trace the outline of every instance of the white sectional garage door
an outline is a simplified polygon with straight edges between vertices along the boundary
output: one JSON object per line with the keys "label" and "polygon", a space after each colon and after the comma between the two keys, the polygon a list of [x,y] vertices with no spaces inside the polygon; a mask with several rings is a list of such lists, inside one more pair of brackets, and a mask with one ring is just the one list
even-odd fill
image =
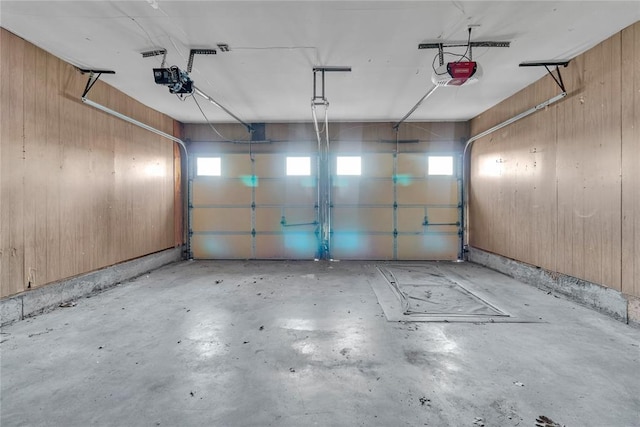
{"label": "white sectional garage door", "polygon": [[[459,254],[460,188],[459,155],[450,153],[343,152],[329,154],[329,190],[329,259],[408,260],[456,260]],[[291,153],[220,154],[220,176],[199,176],[194,173],[191,181],[190,202],[191,223],[190,246],[193,257],[197,259],[313,259],[322,256],[319,217],[319,174],[316,153]],[[309,174],[287,175],[287,157],[308,157]],[[429,156],[450,158],[452,169],[450,174],[429,174]],[[360,171],[343,174],[338,170],[338,157],[360,158]]]}
{"label": "white sectional garage door", "polygon": [[340,175],[338,168],[338,156],[354,157],[359,155],[346,153],[334,156],[332,164],[331,256],[338,259],[417,260],[449,260],[458,258],[459,246],[460,205],[459,200],[459,178],[455,167],[459,162],[456,156],[449,154],[433,156],[450,158],[453,168],[451,175],[429,175],[428,166],[429,153],[371,153],[361,154],[361,175]]}
{"label": "white sectional garage door", "polygon": [[317,180],[315,154],[298,152],[297,157],[309,157],[310,172],[308,176],[286,176],[286,154],[220,154],[219,158],[221,167],[220,176],[199,176],[195,170],[191,186],[191,245],[192,256],[197,259],[314,259],[318,248],[316,199],[317,195]]}

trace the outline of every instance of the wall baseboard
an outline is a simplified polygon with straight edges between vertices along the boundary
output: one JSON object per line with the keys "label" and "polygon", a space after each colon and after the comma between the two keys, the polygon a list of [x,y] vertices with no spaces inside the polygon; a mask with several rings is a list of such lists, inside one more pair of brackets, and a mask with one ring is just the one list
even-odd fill
{"label": "wall baseboard", "polygon": [[182,260],[182,247],[176,247],[128,261],[78,276],[60,281],[32,290],[0,300],[0,324],[4,325],[36,315],[53,309],[64,303],[113,287],[118,284],[170,263]]}
{"label": "wall baseboard", "polygon": [[626,295],[616,290],[597,284],[559,273],[547,270],[469,246],[468,257],[469,261],[495,270],[528,284],[542,289],[549,290],[559,293],[580,304],[596,310],[625,323],[640,324],[640,314],[631,309],[638,303],[637,299]]}

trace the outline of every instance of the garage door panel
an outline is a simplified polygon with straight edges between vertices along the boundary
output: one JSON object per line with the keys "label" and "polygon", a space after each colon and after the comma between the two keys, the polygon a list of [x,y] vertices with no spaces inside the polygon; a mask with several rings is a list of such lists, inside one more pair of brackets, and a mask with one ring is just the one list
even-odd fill
{"label": "garage door panel", "polygon": [[245,235],[200,235],[196,234],[192,236],[191,247],[194,259],[246,259],[251,258],[251,237],[249,234]]}
{"label": "garage door panel", "polygon": [[[256,208],[256,231],[281,231],[287,228],[303,229],[315,230],[316,225],[312,224],[308,224],[316,221],[316,211],[314,207],[304,208],[298,208],[287,207],[283,208]],[[281,224],[284,215],[286,228]],[[295,224],[307,224],[309,225],[297,225]]]}
{"label": "garage door panel", "polygon": [[238,178],[249,177],[252,175],[251,166],[251,160],[249,154],[227,154],[222,158],[221,167],[221,175],[225,178]]}
{"label": "garage door panel", "polygon": [[391,179],[387,180],[378,179],[366,180],[362,181],[360,177],[334,177],[332,187],[333,191],[332,196],[332,201],[334,205],[343,204],[384,204],[393,205],[393,183]]}
{"label": "garage door panel", "polygon": [[458,238],[457,234],[448,234],[426,233],[428,234],[405,236],[402,235],[398,236],[397,249],[397,254],[399,259],[408,260],[452,260],[457,259],[457,250]]}
{"label": "garage door panel", "polygon": [[397,157],[397,171],[398,175],[406,176],[407,177],[422,178],[426,176],[427,168],[427,155],[419,153],[400,153]]}
{"label": "garage door panel", "polygon": [[241,180],[220,178],[204,179],[193,180],[192,192],[193,191],[192,199],[194,205],[222,205],[245,204],[250,205],[252,196],[252,188]]}
{"label": "garage door panel", "polygon": [[362,171],[362,177],[369,178],[373,177],[380,178],[391,178],[393,174],[393,157],[387,153],[373,153],[369,154],[365,154],[361,155]]}
{"label": "garage door panel", "polygon": [[455,181],[449,180],[443,180],[433,179],[431,180],[411,180],[405,185],[398,185],[397,190],[397,196],[398,204],[450,204],[457,205],[458,193]]}
{"label": "garage door panel", "polygon": [[376,260],[388,260],[393,259],[393,237],[391,234],[387,235],[373,235],[361,233],[333,233],[331,243],[331,251],[333,259],[348,259],[361,260],[365,259]]}
{"label": "garage door panel", "polygon": [[285,175],[286,161],[286,157],[281,154],[254,154],[255,162],[255,174],[260,178],[283,177]]}
{"label": "garage door panel", "polygon": [[455,208],[428,208],[427,211],[428,223],[433,224],[455,223],[459,221],[459,211],[457,207]]}
{"label": "garage door panel", "polygon": [[192,225],[193,231],[198,232],[207,231],[211,232],[230,231],[234,231],[247,232],[251,227],[251,212],[249,207],[244,208],[193,208]]}
{"label": "garage door panel", "polygon": [[424,230],[423,221],[424,223],[425,209],[423,208],[399,208],[397,212],[397,228],[399,232],[421,232]]}
{"label": "garage door panel", "polygon": [[315,177],[288,177],[283,179],[279,179],[261,180],[256,188],[255,195],[257,204],[309,204],[314,205],[317,198],[316,181]]}
{"label": "garage door panel", "polygon": [[318,246],[318,239],[314,232],[299,232],[286,232],[276,235],[260,235],[256,236],[256,257],[262,259],[312,259],[316,257]]}
{"label": "garage door panel", "polygon": [[333,209],[332,224],[332,229],[337,232],[340,231],[361,231],[390,232],[393,227],[393,212],[391,208],[368,208],[346,207],[336,207]]}
{"label": "garage door panel", "polygon": [[260,235],[255,237],[256,258],[261,259],[283,259],[284,246],[282,237],[278,235]]}

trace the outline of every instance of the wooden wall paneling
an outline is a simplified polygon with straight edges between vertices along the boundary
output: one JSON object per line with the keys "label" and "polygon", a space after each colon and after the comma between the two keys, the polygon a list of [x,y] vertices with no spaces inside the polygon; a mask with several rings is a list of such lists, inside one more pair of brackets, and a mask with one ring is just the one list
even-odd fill
{"label": "wooden wall paneling", "polygon": [[[557,106],[553,105],[537,113],[532,116],[532,125],[535,129],[529,151],[533,164],[533,179],[531,221],[533,226],[532,245],[532,264],[551,270],[556,271],[557,216],[556,133]],[[535,102],[553,97],[557,94],[558,89],[555,83],[548,77],[539,81],[535,86]]]}
{"label": "wooden wall paneling", "polygon": [[[119,123],[116,118],[110,118],[111,130],[114,141],[114,161],[115,191],[116,197],[111,210],[111,221],[117,225],[112,232],[116,233],[114,256],[114,261],[121,257],[130,258],[134,256],[133,246],[132,219],[130,208],[132,204],[132,192],[129,184],[134,182],[132,149],[132,126]],[[130,99],[118,96],[112,92],[109,97],[109,104],[115,110],[126,114],[129,110]]]}
{"label": "wooden wall paneling", "polygon": [[585,104],[593,101],[585,85],[585,72],[586,62],[583,55],[570,62],[564,83],[574,91],[570,97],[558,105],[558,209],[559,221],[558,246],[559,256],[565,256],[564,265],[559,265],[560,272],[577,277],[585,278],[585,226],[585,219],[593,214],[588,209],[585,199],[586,182],[585,171],[586,155],[590,154],[590,142],[588,136],[584,134],[584,125],[586,117],[586,109]]}
{"label": "wooden wall paneling", "polygon": [[[183,178],[183,167],[186,172],[187,164],[187,158],[183,156],[183,150],[178,143],[174,143],[174,167],[173,171],[174,187],[174,246],[179,246],[186,243],[185,232],[186,227],[185,220],[189,213],[185,211],[186,203],[185,203],[187,191],[186,190],[187,180]],[[185,141],[184,132],[184,128],[183,124],[173,119],[173,135]]]}
{"label": "wooden wall paneling", "polygon": [[603,46],[603,55],[593,61],[600,65],[602,76],[596,85],[601,92],[600,121],[602,125],[599,129],[601,133],[599,149],[604,159],[599,163],[600,167],[599,175],[601,179],[598,187],[599,193],[595,197],[603,216],[600,223],[598,241],[602,242],[600,254],[595,256],[600,259],[602,279],[598,282],[617,290],[621,290],[621,246],[622,242],[621,223],[622,186],[621,177],[622,146],[621,125],[621,102],[622,88],[621,81],[623,71],[621,67],[621,34],[619,33],[604,41]]}
{"label": "wooden wall paneling", "polygon": [[493,155],[490,136],[475,141],[472,151],[469,179],[469,189],[468,200],[469,208],[468,227],[470,245],[487,251],[496,252],[492,244],[493,217],[497,191],[496,182],[498,178],[496,170],[500,165],[496,162],[497,155]]}
{"label": "wooden wall paneling", "polygon": [[60,123],[59,119],[60,107],[59,87],[60,73],[59,60],[53,56],[45,53],[46,63],[46,81],[45,96],[46,114],[43,121],[46,122],[46,145],[45,156],[47,160],[44,164],[43,171],[47,177],[46,194],[46,253],[47,257],[46,264],[46,283],[62,278],[61,271],[61,242],[62,234],[60,225],[61,215],[60,199],[61,189],[62,162],[60,142]]}
{"label": "wooden wall paneling", "polygon": [[500,148],[498,161],[501,168],[501,176],[503,178],[499,181],[496,189],[499,191],[498,204],[494,206],[492,234],[494,245],[498,253],[510,253],[511,245],[511,237],[514,230],[513,223],[513,216],[516,212],[515,200],[513,191],[515,186],[514,179],[513,162],[513,158],[510,154],[510,146],[509,141],[514,129],[510,128],[503,131],[499,136],[500,138],[498,143]]}
{"label": "wooden wall paneling", "polygon": [[[97,179],[98,189],[93,191],[94,205],[94,212],[93,231],[94,235],[92,247],[92,257],[91,269],[99,268],[105,263],[112,264],[116,262],[115,251],[115,243],[113,237],[113,230],[118,227],[113,221],[111,213],[112,207],[115,202],[115,196],[114,154],[115,146],[109,116],[91,108],[85,106],[90,114],[89,120],[95,125],[99,143],[91,152],[91,167]],[[109,95],[109,88],[105,85],[96,85],[92,90],[94,95],[108,103]]]}
{"label": "wooden wall paneling", "polygon": [[2,30],[2,35],[0,40],[3,57],[1,64],[3,78],[0,84],[1,103],[2,108],[1,145],[0,195],[2,202],[0,208],[1,258],[1,283],[3,295],[16,293],[24,290],[24,243],[23,168],[23,96],[24,41]]}
{"label": "wooden wall paneling", "polygon": [[[143,130],[134,130],[131,125],[82,104],[79,99],[87,79],[71,66],[2,29],[2,74],[12,74],[11,83],[2,81],[2,145],[1,149],[2,247],[1,296],[11,295],[24,289],[24,285],[38,286],[170,247],[174,242],[173,203],[173,148],[170,142]],[[138,104],[101,81],[92,90],[92,97],[125,114],[130,115],[161,129],[172,133],[173,120]],[[145,165],[160,167],[160,173],[145,173]]]}
{"label": "wooden wall paneling", "polygon": [[[509,165],[513,171],[513,185],[514,209],[508,219],[510,226],[509,250],[526,263],[532,263],[531,250],[534,233],[531,212],[533,207],[531,199],[533,188],[532,176],[533,162],[529,153],[530,147],[530,139],[531,119],[513,125],[513,136],[510,140],[510,155],[508,159]],[[530,106],[533,102],[533,88],[529,87],[525,103]]]}
{"label": "wooden wall paneling", "polygon": [[33,234],[33,244],[35,248],[35,257],[32,264],[25,263],[25,273],[33,288],[41,286],[48,283],[48,260],[49,256],[48,233],[48,221],[49,215],[48,208],[49,192],[52,186],[51,176],[55,173],[56,166],[55,159],[50,157],[50,147],[48,143],[48,135],[50,131],[46,118],[49,105],[49,98],[47,94],[48,53],[35,49],[35,55],[34,74],[35,78],[34,85],[40,95],[31,113],[35,125],[33,129],[33,140],[27,153],[28,165],[25,165],[25,170],[29,173],[33,173],[39,179],[31,181],[27,194],[27,199],[31,198],[36,201],[33,206],[35,216]]}
{"label": "wooden wall paneling", "polygon": [[640,167],[640,102],[640,21],[622,31],[621,38],[621,68],[624,74],[621,100],[622,108],[622,209],[622,254],[621,291],[627,294],[640,297]]}
{"label": "wooden wall paneling", "polygon": [[183,188],[182,171],[182,161],[183,163],[182,150],[176,142],[173,146],[174,150],[173,179],[174,177],[174,246],[181,246],[184,242],[184,231],[183,222],[184,220],[183,197],[182,186]]}
{"label": "wooden wall paneling", "polygon": [[579,179],[582,180],[582,219],[580,223],[583,227],[583,274],[578,277],[620,290],[620,205],[621,201],[620,170],[620,81],[620,40],[618,34],[592,49],[584,55],[585,79],[583,122],[574,123],[581,129],[577,133],[581,141],[575,141],[583,153]]}
{"label": "wooden wall paneling", "polygon": [[24,146],[23,154],[24,188],[24,278],[25,282],[23,286],[27,289],[37,286],[38,255],[37,250],[37,244],[38,228],[44,228],[44,224],[37,224],[39,207],[44,195],[40,190],[43,186],[37,181],[42,180],[41,173],[37,166],[42,160],[36,113],[38,109],[39,101],[36,96],[38,92],[37,80],[37,63],[38,50],[33,45],[26,43],[24,47],[24,68],[36,71],[31,73],[24,73],[23,84],[23,96],[24,126],[23,130]]}
{"label": "wooden wall paneling", "polygon": [[[86,161],[81,154],[79,143],[83,138],[80,117],[73,101],[64,96],[60,96],[58,120],[60,124],[60,168],[61,172],[59,201],[60,205],[60,221],[61,237],[60,248],[62,255],[60,259],[61,277],[71,277],[78,269],[76,265],[81,237],[82,227],[80,220],[80,213],[76,204],[82,203],[82,185],[85,184],[80,170]],[[58,87],[58,94],[65,94],[70,80],[73,76],[65,63],[58,61],[59,74]]]}

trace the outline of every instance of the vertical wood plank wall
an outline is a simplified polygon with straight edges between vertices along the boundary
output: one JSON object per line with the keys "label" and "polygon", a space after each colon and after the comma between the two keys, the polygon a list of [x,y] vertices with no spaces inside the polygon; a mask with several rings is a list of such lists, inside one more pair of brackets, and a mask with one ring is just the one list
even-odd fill
{"label": "vertical wood plank wall", "polygon": [[[640,296],[640,145],[640,23],[636,23],[572,60],[568,67],[561,69],[568,95],[566,99],[474,143],[472,151],[469,203],[469,219],[470,245],[520,261],[596,283],[636,296]],[[546,76],[471,121],[471,136],[481,132],[555,95],[560,91],[550,77]]]}
{"label": "vertical wood plank wall", "polygon": [[[174,235],[174,151],[172,142],[85,105],[79,99],[87,79],[70,65],[5,30],[0,28],[1,67],[0,194],[0,296],[7,296],[174,246],[179,241]],[[148,108],[99,81],[90,92],[91,99],[169,133],[174,132],[172,119]]]}

